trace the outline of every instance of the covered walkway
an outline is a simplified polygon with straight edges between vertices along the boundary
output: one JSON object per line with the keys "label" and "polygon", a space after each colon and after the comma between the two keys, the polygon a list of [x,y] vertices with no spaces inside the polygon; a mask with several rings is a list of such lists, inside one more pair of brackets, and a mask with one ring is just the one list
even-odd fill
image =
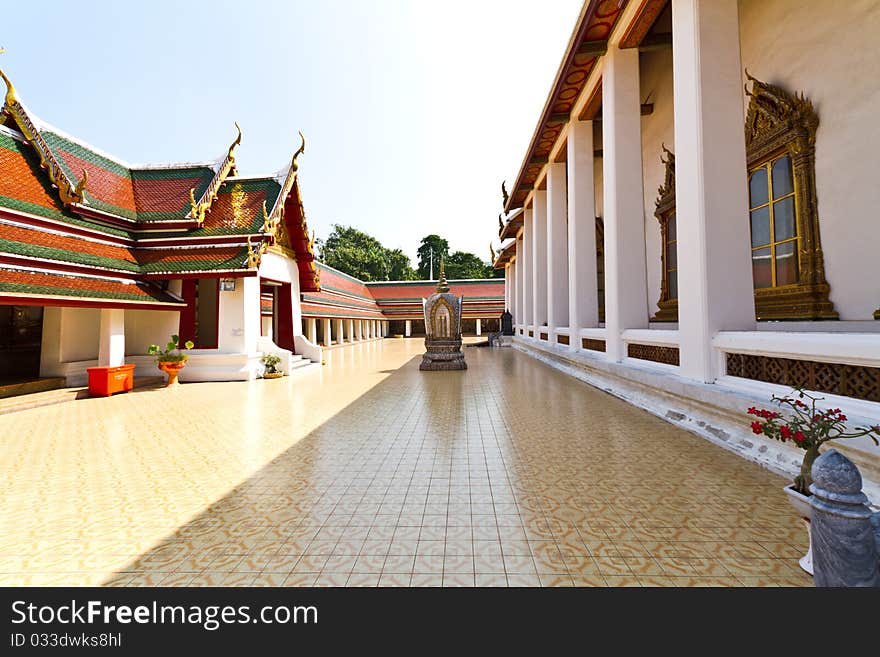
{"label": "covered walkway", "polygon": [[0,584],[5,585],[512,585],[644,586],[743,585],[812,585],[796,563],[805,550],[805,533],[782,491],[785,480],[512,349],[467,348],[468,371],[428,374],[417,371],[422,340],[387,339],[326,353],[327,365],[318,372],[271,381],[185,384],[174,390],[152,388],[106,399],[89,399],[22,411],[0,418]]}

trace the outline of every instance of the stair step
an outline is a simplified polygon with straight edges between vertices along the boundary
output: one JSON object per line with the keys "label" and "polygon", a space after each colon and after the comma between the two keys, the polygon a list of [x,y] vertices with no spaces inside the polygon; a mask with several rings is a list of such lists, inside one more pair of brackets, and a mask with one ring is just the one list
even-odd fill
{"label": "stair step", "polygon": [[308,359],[305,359],[300,356],[299,359],[292,361],[290,365],[291,369],[297,369],[305,367],[312,364],[312,361]]}

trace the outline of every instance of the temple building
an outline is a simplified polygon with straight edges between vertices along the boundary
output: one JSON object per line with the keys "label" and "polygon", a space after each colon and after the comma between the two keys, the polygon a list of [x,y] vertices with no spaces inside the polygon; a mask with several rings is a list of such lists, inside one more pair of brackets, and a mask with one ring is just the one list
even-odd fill
{"label": "temple building", "polygon": [[[868,0],[837,4],[813,0],[592,0],[585,2],[513,185],[505,195],[499,235],[503,243],[494,264],[505,271],[505,299],[514,316],[513,346],[757,462],[787,473],[796,470],[803,452],[749,433],[744,409],[798,386],[824,395],[826,405],[844,408],[853,423],[880,423],[880,287],[877,273],[880,191],[873,163],[880,147],[875,116],[880,97],[877,73],[880,2]],[[880,451],[867,439],[834,445],[858,462],[874,500],[880,499]]]}
{"label": "temple building", "polygon": [[[322,347],[384,337],[395,332],[410,334],[410,323],[421,317],[421,296],[429,296],[433,282],[366,284],[316,262],[300,190],[298,159],[305,149],[305,137],[287,165],[275,176],[247,177],[238,174],[234,153],[242,138],[240,129],[220,159],[198,163],[131,165],[43,122],[25,106],[9,78],[0,70],[7,89],[0,119],[0,386],[39,379],[61,386],[84,386],[88,367],[136,364],[136,377],[160,374],[147,350],[150,344],[164,345],[173,333],[195,344],[180,381],[252,380],[262,372],[261,356],[267,352],[280,356],[283,372],[322,361]],[[467,312],[477,332],[503,313],[503,280],[453,282],[458,293],[468,295]]]}

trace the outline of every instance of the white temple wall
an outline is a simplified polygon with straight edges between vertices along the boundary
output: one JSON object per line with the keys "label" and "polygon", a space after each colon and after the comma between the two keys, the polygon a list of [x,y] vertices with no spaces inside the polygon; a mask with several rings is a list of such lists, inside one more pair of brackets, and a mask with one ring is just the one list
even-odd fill
{"label": "white temple wall", "polygon": [[302,316],[300,298],[299,272],[296,263],[293,259],[274,253],[268,252],[262,255],[259,271],[260,277],[291,284],[292,309],[293,335],[302,335]]}
{"label": "white temple wall", "polygon": [[[877,180],[877,161],[880,156],[876,111],[880,104],[880,87],[878,83],[877,40],[880,30],[880,0],[853,0],[845,3],[822,0],[740,0],[741,43],[743,68],[762,81],[779,85],[791,92],[803,92],[811,100],[820,120],[816,145],[816,178],[819,216],[826,277],[831,287],[831,299],[842,320],[871,320],[873,311],[880,307],[880,288],[876,283],[876,253],[880,238],[880,224],[875,213],[880,204],[880,185]],[[748,97],[744,96],[744,107],[748,106]]]}

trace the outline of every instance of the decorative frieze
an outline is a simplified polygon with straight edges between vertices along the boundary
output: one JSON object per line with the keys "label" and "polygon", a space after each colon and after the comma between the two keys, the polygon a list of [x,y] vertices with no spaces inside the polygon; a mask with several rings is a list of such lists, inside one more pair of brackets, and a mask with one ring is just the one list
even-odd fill
{"label": "decorative frieze", "polygon": [[603,340],[587,338],[582,338],[582,348],[586,349],[605,353],[606,350],[605,341]]}
{"label": "decorative frieze", "polygon": [[872,401],[880,401],[880,368],[771,357],[728,353],[726,357],[727,373],[729,375],[792,387],[801,387],[813,391],[822,392]]}
{"label": "decorative frieze", "polygon": [[627,346],[627,353],[628,357],[671,365],[679,366],[679,347],[637,344],[629,343]]}

